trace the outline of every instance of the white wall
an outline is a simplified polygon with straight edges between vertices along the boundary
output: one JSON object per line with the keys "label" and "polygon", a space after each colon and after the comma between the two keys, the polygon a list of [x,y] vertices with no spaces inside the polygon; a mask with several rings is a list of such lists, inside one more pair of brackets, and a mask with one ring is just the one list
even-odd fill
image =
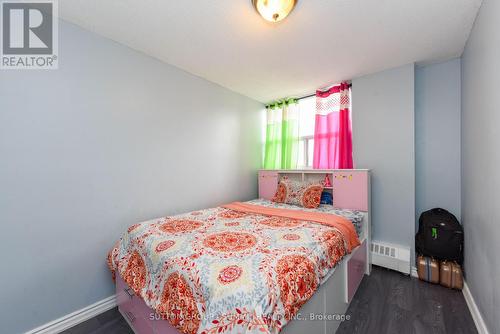
{"label": "white wall", "polygon": [[213,206],[230,201],[254,198],[257,194],[256,172],[261,162],[261,104],[62,21],[60,27],[60,69],[52,71],[0,71],[0,219],[2,230],[0,234],[0,333],[20,333],[98,301],[113,294],[114,288],[106,263],[106,254],[128,225],[151,218]]}
{"label": "white wall", "polygon": [[413,247],[414,243],[415,223],[415,163],[414,140],[414,64],[404,66],[352,80],[353,146],[354,160],[357,168],[370,168],[372,172],[372,219],[373,239],[400,244]]}
{"label": "white wall", "polygon": [[460,159],[461,80],[460,59],[454,59],[446,62],[430,65],[416,67],[415,76],[415,131],[416,173],[416,216],[417,220],[422,212],[437,207],[442,207],[456,215],[459,220],[461,216]]}
{"label": "white wall", "polygon": [[500,1],[484,0],[465,49],[462,60],[462,219],[465,231],[465,270],[467,283],[478,307],[483,316],[490,333],[500,333],[500,222],[500,207],[499,203],[500,175],[497,169],[500,165],[500,64]]}

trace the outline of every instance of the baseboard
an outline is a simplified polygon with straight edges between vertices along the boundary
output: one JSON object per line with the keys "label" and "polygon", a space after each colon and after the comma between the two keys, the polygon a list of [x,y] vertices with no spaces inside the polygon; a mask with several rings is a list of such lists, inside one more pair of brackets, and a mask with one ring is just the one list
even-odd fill
{"label": "baseboard", "polygon": [[24,334],[57,334],[63,331],[81,323],[92,318],[117,306],[115,295],[114,295],[76,311],[31,330]]}
{"label": "baseboard", "polygon": [[470,291],[466,282],[464,282],[464,286],[462,291],[467,304],[470,311],[475,324],[479,334],[489,334],[489,333],[488,329],[473,297],[470,292]]}
{"label": "baseboard", "polygon": [[411,269],[411,276],[414,277],[418,278],[418,274],[417,269],[415,266],[412,266]]}

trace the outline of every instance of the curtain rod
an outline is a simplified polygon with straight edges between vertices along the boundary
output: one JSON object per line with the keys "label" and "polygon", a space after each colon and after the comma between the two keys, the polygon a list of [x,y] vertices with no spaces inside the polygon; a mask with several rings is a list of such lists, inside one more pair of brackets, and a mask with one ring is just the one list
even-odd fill
{"label": "curtain rod", "polygon": [[316,96],[316,93],[315,93],[313,94],[312,94],[304,96],[297,98],[296,99],[296,100],[300,100]]}

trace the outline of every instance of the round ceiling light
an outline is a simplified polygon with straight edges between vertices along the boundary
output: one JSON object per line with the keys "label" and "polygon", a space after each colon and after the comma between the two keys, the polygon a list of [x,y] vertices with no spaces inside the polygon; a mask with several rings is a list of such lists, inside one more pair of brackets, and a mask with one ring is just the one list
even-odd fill
{"label": "round ceiling light", "polygon": [[277,22],[282,20],[289,15],[290,12],[292,11],[296,4],[297,0],[252,0],[253,5],[259,14],[266,20],[272,22]]}

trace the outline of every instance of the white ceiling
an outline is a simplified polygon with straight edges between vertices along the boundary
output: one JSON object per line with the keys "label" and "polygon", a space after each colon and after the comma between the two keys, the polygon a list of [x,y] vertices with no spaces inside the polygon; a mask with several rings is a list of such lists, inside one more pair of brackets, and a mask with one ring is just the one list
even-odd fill
{"label": "white ceiling", "polygon": [[482,0],[299,0],[297,6],[288,18],[277,24],[268,23],[259,17],[248,0],[65,0],[59,2],[60,16],[64,19],[199,76],[262,102],[267,102],[275,98],[306,95],[322,87],[370,73],[414,62],[428,63],[460,56]]}

